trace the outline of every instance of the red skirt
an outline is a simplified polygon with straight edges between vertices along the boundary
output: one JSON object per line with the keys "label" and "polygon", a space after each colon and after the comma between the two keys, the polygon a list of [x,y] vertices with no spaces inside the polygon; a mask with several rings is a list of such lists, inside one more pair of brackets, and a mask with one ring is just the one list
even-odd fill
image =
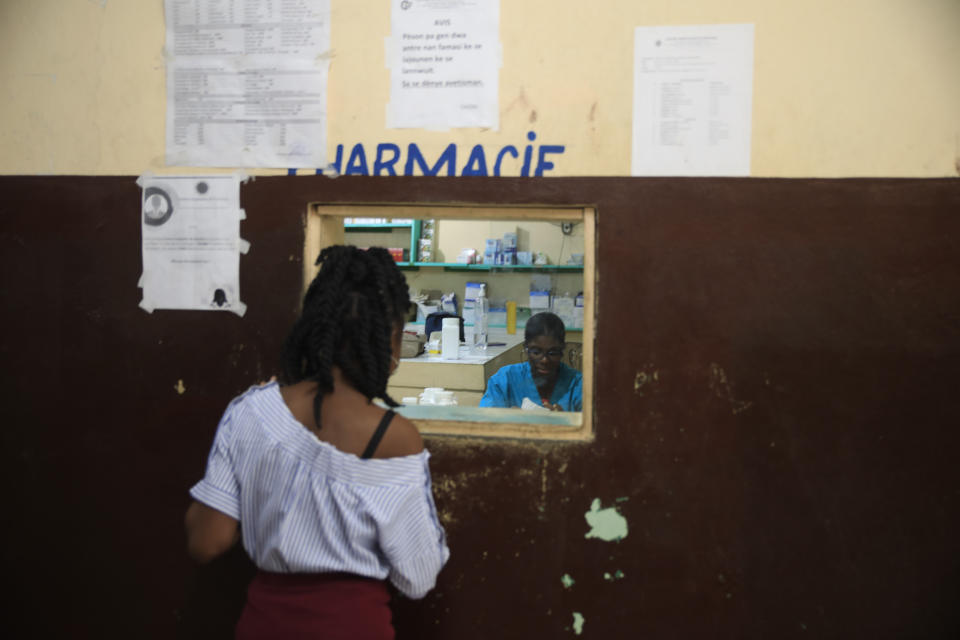
{"label": "red skirt", "polygon": [[390,596],[384,581],[347,574],[284,574],[259,571],[249,586],[246,604],[237,626],[235,636],[236,640],[283,639],[364,640],[393,640],[394,635],[389,604]]}

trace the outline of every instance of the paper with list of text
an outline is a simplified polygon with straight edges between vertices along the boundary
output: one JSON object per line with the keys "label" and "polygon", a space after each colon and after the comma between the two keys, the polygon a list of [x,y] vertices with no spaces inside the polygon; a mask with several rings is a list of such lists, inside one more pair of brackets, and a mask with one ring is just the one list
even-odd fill
{"label": "paper with list of text", "polygon": [[750,174],[750,162],[754,29],[752,24],[666,26],[636,27],[635,34],[632,176],[745,176]]}
{"label": "paper with list of text", "polygon": [[260,167],[284,168],[325,166],[326,160],[326,93],[330,45],[330,0],[287,0],[283,2],[252,2],[248,0],[165,0],[167,65],[166,164],[175,166]]}

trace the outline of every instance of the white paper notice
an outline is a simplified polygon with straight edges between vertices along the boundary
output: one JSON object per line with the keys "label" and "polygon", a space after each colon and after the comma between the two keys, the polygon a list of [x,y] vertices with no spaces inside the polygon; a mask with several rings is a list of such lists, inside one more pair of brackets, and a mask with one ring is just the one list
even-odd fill
{"label": "white paper notice", "polygon": [[751,111],[752,100],[754,28],[752,24],[636,27],[635,38],[632,176],[745,176],[750,174]]}
{"label": "white paper notice", "polygon": [[392,128],[424,128],[438,130],[460,127],[480,127],[497,130],[499,125],[498,84],[501,57],[499,39],[499,0],[391,0],[391,35],[387,40],[387,63],[391,76],[390,100],[387,106],[387,127]]}
{"label": "white paper notice", "polygon": [[139,305],[150,313],[155,309],[229,310],[242,316],[246,308],[239,295],[239,255],[248,246],[239,236],[240,223],[243,213],[239,206],[239,177],[222,176],[164,176],[141,178],[142,198],[141,216],[143,273],[140,283],[144,297]]}
{"label": "white paper notice", "polygon": [[330,40],[330,0],[287,0],[272,2],[241,0],[166,0],[167,100],[166,131],[166,164],[180,166],[260,167],[282,168],[319,167],[326,165],[326,94]]}

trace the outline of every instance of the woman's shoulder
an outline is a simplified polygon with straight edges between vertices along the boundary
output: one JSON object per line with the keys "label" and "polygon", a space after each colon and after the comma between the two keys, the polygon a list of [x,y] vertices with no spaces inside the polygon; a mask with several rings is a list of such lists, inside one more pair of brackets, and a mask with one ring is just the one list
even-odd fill
{"label": "woman's shoulder", "polygon": [[373,458],[392,458],[416,455],[424,451],[424,446],[422,437],[413,422],[401,415],[394,413],[381,442],[374,453]]}
{"label": "woman's shoulder", "polygon": [[524,362],[512,364],[506,365],[497,370],[497,372],[493,375],[512,376],[523,376],[529,369],[528,363]]}
{"label": "woman's shoulder", "polygon": [[560,363],[560,375],[571,383],[574,384],[582,382],[582,372],[564,363]]}
{"label": "woman's shoulder", "polygon": [[275,400],[280,398],[280,384],[274,380],[266,383],[256,384],[251,386],[233,398],[228,405],[228,409],[243,406],[259,406],[272,404]]}
{"label": "woman's shoulder", "polygon": [[274,395],[279,396],[276,382],[272,382],[265,385],[254,385],[231,399],[224,411],[221,420],[221,427],[241,421],[245,418],[253,416],[261,418],[265,408],[271,408]]}

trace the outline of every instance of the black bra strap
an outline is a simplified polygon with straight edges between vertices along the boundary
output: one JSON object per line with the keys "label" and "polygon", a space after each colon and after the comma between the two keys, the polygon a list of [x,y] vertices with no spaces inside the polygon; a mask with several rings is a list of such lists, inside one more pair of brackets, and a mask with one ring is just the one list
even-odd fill
{"label": "black bra strap", "polygon": [[362,459],[368,459],[372,457],[388,427],[392,419],[396,414],[391,410],[387,410],[383,416],[376,430],[372,436],[366,448],[361,456]]}

